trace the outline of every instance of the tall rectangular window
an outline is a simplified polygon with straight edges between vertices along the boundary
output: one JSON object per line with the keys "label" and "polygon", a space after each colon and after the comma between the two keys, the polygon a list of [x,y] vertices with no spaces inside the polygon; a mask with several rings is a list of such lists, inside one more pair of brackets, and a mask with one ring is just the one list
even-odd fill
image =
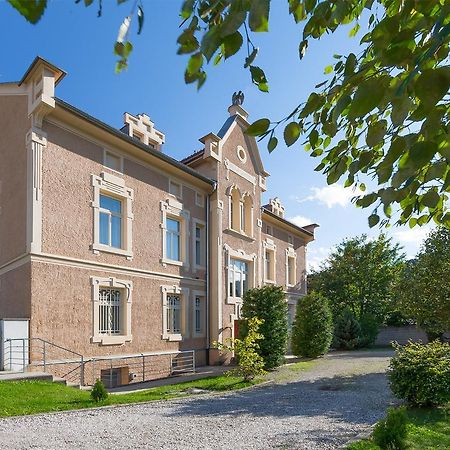
{"label": "tall rectangular window", "polygon": [[202,315],[203,317],[202,308],[202,298],[198,296],[195,297],[194,312],[194,325],[195,333],[200,335],[203,331],[203,324]]}
{"label": "tall rectangular window", "polygon": [[229,282],[229,293],[230,297],[241,298],[249,288],[248,277],[249,279],[249,267],[248,263],[243,261],[234,259],[230,259],[229,274],[228,272]]}
{"label": "tall rectangular window", "polygon": [[100,231],[100,242],[101,244],[116,248],[122,248],[122,222],[123,218],[122,213],[122,202],[115,198],[100,193],[100,207],[99,211],[100,225],[99,229]]}
{"label": "tall rectangular window", "polygon": [[295,285],[296,280],[295,279],[295,258],[293,257],[288,257],[287,264],[287,268],[288,274],[287,272],[288,285],[292,285],[291,286]]}
{"label": "tall rectangular window", "polygon": [[172,334],[181,334],[181,299],[179,295],[172,295],[168,294],[167,297],[167,313],[166,317],[167,317],[166,329],[167,333]]}
{"label": "tall rectangular window", "polygon": [[168,259],[175,261],[181,261],[181,225],[180,221],[172,218],[167,218],[166,223],[166,255]]}
{"label": "tall rectangular window", "polygon": [[198,266],[205,266],[206,262],[205,235],[205,227],[200,224],[196,224],[195,229],[195,264]]}
{"label": "tall rectangular window", "polygon": [[266,281],[275,281],[275,254],[274,250],[269,249],[265,249],[265,277]]}
{"label": "tall rectangular window", "polygon": [[112,289],[102,288],[99,292],[99,334],[108,335],[116,335],[121,333],[121,291],[117,289]]}
{"label": "tall rectangular window", "polygon": [[245,210],[245,206],[243,202],[240,202],[240,230],[241,232],[245,232],[246,228],[246,223]]}

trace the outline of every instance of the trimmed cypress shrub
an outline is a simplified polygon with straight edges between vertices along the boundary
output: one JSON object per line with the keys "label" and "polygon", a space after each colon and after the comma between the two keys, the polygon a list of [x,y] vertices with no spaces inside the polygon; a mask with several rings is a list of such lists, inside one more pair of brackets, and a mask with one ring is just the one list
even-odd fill
{"label": "trimmed cypress shrub", "polygon": [[108,397],[108,393],[103,383],[100,379],[97,379],[91,391],[91,398],[96,402],[105,401]]}
{"label": "trimmed cypress shrub", "polygon": [[374,429],[372,436],[373,441],[383,450],[402,450],[406,448],[407,424],[407,416],[404,408],[389,408],[386,418],[378,422]]}
{"label": "trimmed cypress shrub", "polygon": [[249,319],[254,317],[264,320],[258,331],[265,337],[259,343],[259,347],[258,352],[264,360],[265,369],[271,369],[281,365],[284,361],[287,345],[288,332],[287,311],[288,306],[285,299],[285,295],[281,287],[269,285],[259,288],[251,289],[246,292],[243,299],[242,314],[245,318]]}
{"label": "trimmed cypress shrub", "polygon": [[345,309],[340,316],[337,317],[334,326],[333,347],[337,349],[352,350],[359,347],[361,334],[361,328],[359,323],[353,313],[349,310]]}
{"label": "trimmed cypress shrub", "polygon": [[304,297],[297,306],[296,314],[292,332],[292,348],[293,352],[296,356],[311,357],[316,357],[325,354],[329,349],[333,335],[333,325],[332,314],[327,299],[318,293],[313,292]]}

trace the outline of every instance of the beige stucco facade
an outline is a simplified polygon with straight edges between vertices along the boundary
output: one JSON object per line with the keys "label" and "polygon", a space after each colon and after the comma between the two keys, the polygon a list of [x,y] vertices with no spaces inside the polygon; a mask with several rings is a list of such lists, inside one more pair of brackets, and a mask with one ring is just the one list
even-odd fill
{"label": "beige stucco facade", "polygon": [[[292,316],[300,297],[306,293],[305,272],[306,245],[314,238],[313,227],[301,228],[287,222],[278,200],[262,205],[262,197],[269,174],[264,170],[255,139],[246,135],[247,114],[240,104],[230,106],[228,119],[217,134],[210,133],[201,139],[205,149],[181,161],[174,160],[161,152],[165,136],[156,129],[148,116],[126,114],[124,129],[116,130],[56,98],[55,87],[65,75],[63,71],[38,57],[20,82],[0,85],[0,124],[2,128],[0,178],[0,319],[29,319],[29,337],[44,339],[89,358],[160,353],[195,349],[197,364],[218,363],[227,360],[211,347],[214,341],[222,342],[234,336],[234,322],[239,319],[243,293],[246,289],[272,283],[283,286]],[[271,279],[267,279],[267,251],[273,256]]]}

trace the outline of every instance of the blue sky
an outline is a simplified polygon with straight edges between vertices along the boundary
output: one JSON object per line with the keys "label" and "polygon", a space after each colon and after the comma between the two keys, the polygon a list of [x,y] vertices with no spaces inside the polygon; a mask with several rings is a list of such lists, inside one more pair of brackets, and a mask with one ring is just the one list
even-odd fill
{"label": "blue sky", "polygon": [[[265,70],[270,86],[270,94],[261,93],[251,82],[250,75],[242,68],[245,55],[243,50],[224,64],[209,67],[207,82],[198,93],[194,85],[185,85],[183,79],[186,57],[176,55],[181,0],[144,0],[145,22],[141,36],[131,35],[134,46],[127,71],[115,75],[114,68],[116,59],[112,50],[120,24],[131,8],[131,0],[119,6],[111,0],[104,1],[103,16],[97,19],[96,3],[88,8],[71,0],[52,0],[44,16],[37,25],[29,25],[5,0],[0,0],[0,12],[7,35],[8,45],[4,45],[2,62],[0,66],[0,82],[19,80],[36,55],[40,55],[69,73],[57,88],[57,96],[115,127],[121,127],[124,112],[147,113],[166,137],[165,152],[178,159],[200,148],[198,138],[211,131],[217,132],[227,117],[232,93],[241,89],[245,94],[244,108],[250,113],[250,121],[263,117],[280,119],[307,97],[316,84],[325,79],[323,68],[333,62],[333,54],[347,53],[357,48],[358,39],[348,37],[349,27],[310,45],[306,56],[301,62],[298,57],[298,44],[301,38],[301,29],[288,14],[286,1],[272,0],[270,32],[254,34],[254,42],[261,50],[256,62]],[[344,238],[364,233],[375,237],[380,230],[370,230],[367,224],[368,210],[356,209],[349,201],[354,194],[340,185],[327,186],[324,176],[313,171],[319,160],[309,157],[299,143],[288,149],[282,143],[270,156],[263,142],[260,149],[266,170],[271,174],[268,180],[268,196],[279,196],[286,206],[286,217],[300,224],[311,221],[320,224],[316,242],[310,245],[308,257],[313,267],[328,254],[330,249]],[[404,247],[407,255],[414,256],[427,232],[427,228],[394,228],[388,233]]]}

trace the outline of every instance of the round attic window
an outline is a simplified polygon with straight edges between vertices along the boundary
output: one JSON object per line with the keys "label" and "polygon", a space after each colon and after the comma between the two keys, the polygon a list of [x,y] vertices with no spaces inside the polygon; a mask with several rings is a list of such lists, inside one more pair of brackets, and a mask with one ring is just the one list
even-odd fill
{"label": "round attic window", "polygon": [[245,163],[247,160],[247,155],[245,150],[242,146],[238,146],[237,149],[237,155],[239,159],[242,163]]}

